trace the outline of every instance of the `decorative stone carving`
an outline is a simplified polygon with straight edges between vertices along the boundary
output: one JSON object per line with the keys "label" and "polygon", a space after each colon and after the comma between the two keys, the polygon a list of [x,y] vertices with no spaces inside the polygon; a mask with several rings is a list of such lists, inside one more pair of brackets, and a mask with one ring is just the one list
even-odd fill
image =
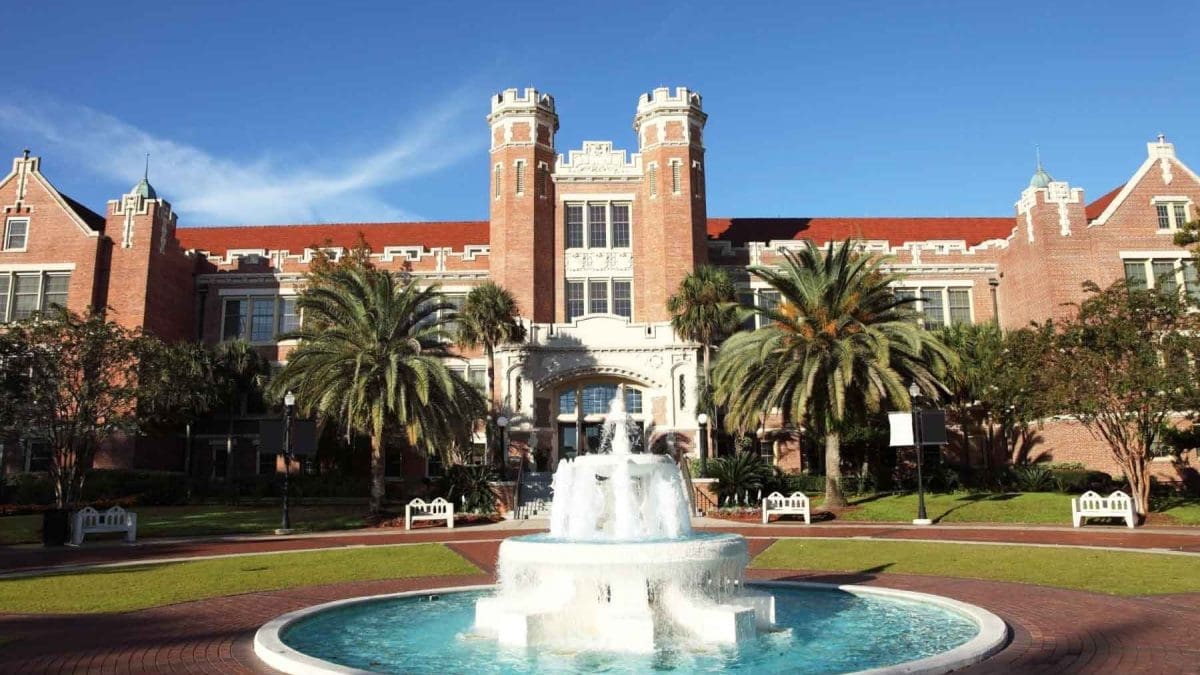
{"label": "decorative stone carving", "polygon": [[566,161],[560,153],[556,164],[555,173],[557,178],[588,177],[621,178],[640,178],[642,174],[642,160],[640,154],[634,153],[628,161],[625,150],[614,150],[611,141],[585,141],[581,150],[570,150]]}
{"label": "decorative stone carving", "polygon": [[565,268],[568,273],[575,272],[632,272],[632,251],[625,249],[571,249],[566,252],[565,259]]}

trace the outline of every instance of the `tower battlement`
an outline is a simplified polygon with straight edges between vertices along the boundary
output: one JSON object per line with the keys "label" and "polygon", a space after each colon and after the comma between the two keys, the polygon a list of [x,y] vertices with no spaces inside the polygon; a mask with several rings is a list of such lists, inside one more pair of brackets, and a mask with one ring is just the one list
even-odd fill
{"label": "tower battlement", "polygon": [[536,88],[526,88],[522,91],[515,88],[508,88],[496,94],[491,100],[491,114],[494,115],[505,112],[513,112],[530,113],[539,108],[542,112],[555,113],[554,99],[551,94],[538,92]]}
{"label": "tower battlement", "polygon": [[637,107],[638,114],[685,108],[697,111],[702,111],[702,97],[698,92],[690,90],[686,87],[676,87],[673,95],[669,87],[659,87],[648,93],[644,93],[640,95]]}

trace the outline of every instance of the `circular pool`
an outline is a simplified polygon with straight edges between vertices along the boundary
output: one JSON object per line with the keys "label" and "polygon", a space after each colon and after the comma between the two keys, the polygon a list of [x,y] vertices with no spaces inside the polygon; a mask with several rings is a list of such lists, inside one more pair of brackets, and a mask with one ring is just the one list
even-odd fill
{"label": "circular pool", "polygon": [[[986,610],[942,597],[875,587],[822,585],[795,581],[748,584],[775,596],[777,629],[737,646],[721,647],[656,635],[657,650],[644,654],[616,653],[591,650],[584,644],[556,641],[556,647],[505,647],[473,631],[475,602],[493,589],[489,586],[434,590],[342,600],[285,614],[262,627],[255,638],[255,653],[272,667],[290,673],[432,673],[483,672],[510,673],[636,673],[659,671],[682,673],[735,672],[756,673],[945,672],[982,660],[1004,646],[1008,629],[1000,619]],[[561,626],[568,638],[570,625]]]}

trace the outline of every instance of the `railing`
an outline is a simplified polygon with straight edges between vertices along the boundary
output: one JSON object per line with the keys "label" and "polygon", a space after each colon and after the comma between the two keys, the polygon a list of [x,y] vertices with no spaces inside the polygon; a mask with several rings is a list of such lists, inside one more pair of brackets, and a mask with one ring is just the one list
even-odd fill
{"label": "railing", "polygon": [[695,507],[700,513],[705,514],[718,508],[718,504],[713,500],[705,490],[693,486],[692,492],[693,496],[693,504],[699,505]]}
{"label": "railing", "polygon": [[518,466],[516,480],[513,487],[513,493],[511,507],[513,511],[513,519],[520,519],[520,491],[523,478],[523,472],[525,463],[523,456]]}
{"label": "railing", "polygon": [[717,508],[717,503],[710,497],[706,491],[695,486],[690,470],[690,465],[685,456],[677,460],[684,481],[689,502],[690,512],[694,514],[698,513],[702,515]]}

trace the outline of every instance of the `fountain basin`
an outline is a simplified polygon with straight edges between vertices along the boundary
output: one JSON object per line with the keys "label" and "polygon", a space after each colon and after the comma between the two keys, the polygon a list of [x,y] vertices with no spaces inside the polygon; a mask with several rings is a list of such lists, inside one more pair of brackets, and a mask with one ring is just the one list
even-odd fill
{"label": "fountain basin", "polygon": [[[285,614],[263,626],[255,636],[254,651],[269,666],[287,673],[421,673],[484,672],[508,673],[579,672],[639,673],[653,670],[683,673],[705,672],[874,673],[945,673],[979,662],[1002,648],[1007,640],[1007,626],[989,611],[944,597],[882,588],[790,582],[749,583],[749,588],[775,596],[780,631],[760,634],[754,640],[734,646],[716,646],[696,640],[673,641],[650,653],[609,652],[583,647],[552,650],[503,646],[478,634],[473,628],[475,603],[494,587],[486,586],[440,589],[341,600]],[[557,626],[565,635],[573,632],[572,624]]]}

